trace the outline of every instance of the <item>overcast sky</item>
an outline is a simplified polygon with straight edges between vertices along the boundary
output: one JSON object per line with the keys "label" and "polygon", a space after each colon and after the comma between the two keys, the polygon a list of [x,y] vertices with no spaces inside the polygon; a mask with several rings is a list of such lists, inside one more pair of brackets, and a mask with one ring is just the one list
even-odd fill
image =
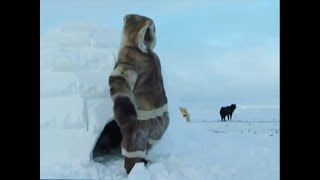
{"label": "overcast sky", "polygon": [[65,23],[80,22],[89,22],[121,31],[123,15],[131,13],[136,13],[150,17],[154,20],[157,32],[157,43],[155,51],[160,57],[168,95],[170,99],[184,103],[191,102],[212,102],[218,105],[226,105],[231,103],[261,105],[279,105],[279,0],[192,0],[177,1],[161,0],[142,0],[138,1],[130,0],[119,1],[99,0],[40,0],[40,30],[42,35],[50,29]]}

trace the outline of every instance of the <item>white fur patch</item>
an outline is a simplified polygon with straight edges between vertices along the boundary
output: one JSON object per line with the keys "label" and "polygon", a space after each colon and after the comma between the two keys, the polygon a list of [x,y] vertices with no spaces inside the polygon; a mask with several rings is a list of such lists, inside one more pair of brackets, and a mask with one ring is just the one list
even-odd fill
{"label": "white fur patch", "polygon": [[155,28],[153,23],[149,28],[150,28],[150,32],[152,37],[153,37],[153,40],[150,46],[150,49],[153,50],[156,44],[156,43]]}
{"label": "white fur patch", "polygon": [[146,156],[146,151],[133,151],[129,152],[123,148],[121,150],[123,156],[125,156],[129,158],[137,158],[135,157],[145,158]]}
{"label": "white fur patch", "polygon": [[125,77],[130,86],[131,90],[135,89],[134,88],[134,86],[138,77],[138,75],[135,71],[131,70],[128,70],[123,73],[125,73]]}
{"label": "white fur patch", "polygon": [[159,141],[160,140],[150,139],[150,137],[147,141],[149,144],[154,145],[158,143]]}
{"label": "white fur patch", "polygon": [[[125,30],[123,28],[120,42],[120,49],[124,47],[126,44],[127,39],[125,33],[124,34]],[[127,24],[126,23],[126,20],[127,16],[125,16],[123,21],[123,25]]]}
{"label": "white fur patch", "polygon": [[153,118],[155,118],[163,116],[163,115],[168,109],[168,105],[166,104],[161,107],[153,110],[148,111],[142,110],[136,110],[137,112],[137,119],[140,120],[147,120]]}
{"label": "white fur patch", "polygon": [[139,31],[138,35],[138,39],[136,40],[138,45],[138,47],[142,52],[147,53],[148,51],[147,47],[144,43],[144,38],[147,30],[149,26],[145,26]]}
{"label": "white fur patch", "polygon": [[125,78],[129,85],[131,89],[132,91],[133,89],[135,84],[138,77],[138,75],[135,71],[131,70],[124,70],[121,66],[121,65],[119,66],[113,70],[110,76],[121,76]]}
{"label": "white fur patch", "polygon": [[116,68],[111,72],[110,76],[122,76],[122,70],[123,72],[122,68],[118,67]]}
{"label": "white fur patch", "polygon": [[121,97],[128,97],[129,99],[133,99],[132,98],[131,94],[127,93],[126,93],[120,92],[122,93],[117,93],[112,96],[112,100],[115,101],[116,98]]}
{"label": "white fur patch", "polygon": [[124,32],[124,29],[121,36],[120,45],[120,49],[124,47],[126,44],[127,46],[127,40],[126,36]]}

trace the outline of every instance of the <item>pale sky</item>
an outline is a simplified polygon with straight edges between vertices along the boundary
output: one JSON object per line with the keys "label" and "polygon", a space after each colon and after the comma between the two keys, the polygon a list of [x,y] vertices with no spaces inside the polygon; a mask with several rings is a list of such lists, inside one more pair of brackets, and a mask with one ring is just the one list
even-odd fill
{"label": "pale sky", "polygon": [[135,13],[147,16],[154,20],[157,32],[157,43],[155,51],[160,58],[164,75],[168,95],[173,101],[186,102],[211,102],[224,105],[234,103],[266,105],[279,105],[279,0],[199,0],[173,1],[165,0],[161,1],[149,0],[120,0],[116,2],[109,0],[40,0],[40,29],[41,35],[45,33],[50,29],[71,22],[89,22],[121,31],[123,15],[131,13]]}

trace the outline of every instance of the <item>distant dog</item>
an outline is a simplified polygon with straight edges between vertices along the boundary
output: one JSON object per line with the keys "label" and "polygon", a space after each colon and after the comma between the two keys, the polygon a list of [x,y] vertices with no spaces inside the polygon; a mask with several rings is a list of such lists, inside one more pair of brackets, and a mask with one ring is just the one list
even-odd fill
{"label": "distant dog", "polygon": [[225,118],[227,115],[229,121],[230,120],[232,119],[232,115],[234,111],[236,108],[236,104],[232,104],[229,106],[225,107],[221,107],[220,111],[221,121],[226,121]]}
{"label": "distant dog", "polygon": [[179,109],[183,116],[186,120],[188,123],[190,120],[190,116],[186,108],[182,107],[179,107]]}

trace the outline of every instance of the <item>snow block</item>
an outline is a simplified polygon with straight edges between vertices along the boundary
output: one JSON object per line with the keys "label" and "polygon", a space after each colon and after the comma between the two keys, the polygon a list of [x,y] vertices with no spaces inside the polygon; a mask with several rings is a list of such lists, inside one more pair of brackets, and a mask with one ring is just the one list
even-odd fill
{"label": "snow block", "polygon": [[47,70],[68,72],[73,71],[73,72],[87,70],[104,70],[108,69],[112,70],[115,61],[115,57],[118,51],[120,37],[120,33],[114,30],[100,27],[84,23],[77,23],[75,24],[66,24],[60,27],[50,30],[45,36],[40,38],[40,67]]}
{"label": "snow block", "polygon": [[[58,49],[56,48],[40,48],[40,70],[47,70],[51,71],[54,65],[55,54],[59,53]],[[43,44],[45,43],[40,43],[40,47]]]}
{"label": "snow block", "polygon": [[[121,32],[115,31],[117,30],[102,28],[98,28],[100,29],[96,29],[94,33],[91,34],[92,46],[98,48],[108,48],[119,47],[120,43],[121,36]],[[116,50],[115,52],[117,52]]]}
{"label": "snow block", "polygon": [[106,72],[102,72],[98,71],[99,72],[93,71],[83,71],[75,73],[76,78],[77,90],[81,97],[85,98],[104,97],[110,97],[108,82],[108,77],[110,76]]}
{"label": "snow block", "polygon": [[84,101],[81,97],[77,96],[69,96],[71,97],[49,98],[40,98],[40,128],[49,128],[74,129],[86,129],[87,124],[86,120],[84,116]]}
{"label": "snow block", "polygon": [[[40,129],[40,166],[48,166],[52,168],[52,165],[56,163],[62,164],[66,164],[84,162],[89,162],[89,158],[88,154],[90,153],[92,143],[95,139],[95,135],[89,133],[82,129],[72,129],[67,130],[55,129]],[[63,177],[58,177],[54,179],[60,179]]]}
{"label": "snow block", "polygon": [[40,71],[40,96],[41,98],[48,97],[62,97],[75,95],[77,94],[76,83],[76,78],[74,74],[75,73],[61,72]]}
{"label": "snow block", "polygon": [[94,70],[107,70],[111,71],[113,68],[115,59],[115,55],[118,51],[115,49],[106,49],[98,48],[86,47],[84,48],[73,48],[61,50],[57,52],[53,55],[51,56],[54,56],[52,65],[52,69],[55,71],[70,71],[77,72],[75,71]]}
{"label": "snow block", "polygon": [[78,61],[78,66],[79,66],[81,70],[91,70],[102,71],[107,74],[111,72],[115,64],[115,55],[117,54],[118,50],[114,48],[97,48],[90,47],[79,50],[80,55]]}
{"label": "snow block", "polygon": [[66,71],[70,72],[80,70],[81,68],[80,53],[79,51],[81,50],[72,50],[74,51],[68,50],[61,50],[55,54],[54,55],[54,60],[52,70],[55,71],[61,71],[66,72]]}
{"label": "snow block", "polygon": [[86,102],[87,111],[89,124],[89,131],[95,133],[100,133],[104,127],[106,123],[110,122],[109,121],[109,119],[113,114],[113,103],[110,97],[102,97],[100,98],[90,98],[85,100]]}

